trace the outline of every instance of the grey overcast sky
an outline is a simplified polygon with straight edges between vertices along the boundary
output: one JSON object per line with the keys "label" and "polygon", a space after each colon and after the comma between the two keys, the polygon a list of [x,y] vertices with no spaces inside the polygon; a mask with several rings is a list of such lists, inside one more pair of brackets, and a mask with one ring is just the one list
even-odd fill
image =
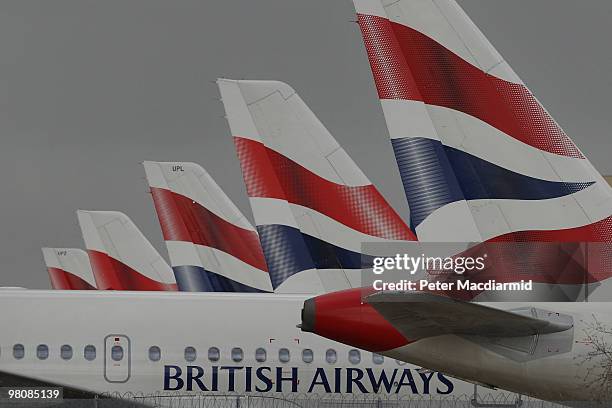
{"label": "grey overcast sky", "polygon": [[[406,206],[370,73],[350,0],[37,0],[4,0],[0,1],[0,286],[50,287],[40,251],[40,246],[83,246],[74,211],[78,209],[120,210],[128,214],[166,258],[166,252],[140,163],[143,159],[193,161],[203,165],[250,218],[250,211],[214,79],[218,77],[283,80],[292,85],[399,212],[406,216]],[[612,2],[608,0],[459,0],[461,5],[601,172],[612,174],[612,144],[610,139]]]}

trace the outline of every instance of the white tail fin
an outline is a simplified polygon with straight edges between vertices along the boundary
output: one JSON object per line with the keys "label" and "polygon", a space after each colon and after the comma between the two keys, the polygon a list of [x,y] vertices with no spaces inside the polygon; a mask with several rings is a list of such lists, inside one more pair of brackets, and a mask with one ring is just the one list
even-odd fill
{"label": "white tail fin", "polygon": [[176,285],[172,270],[155,249],[130,219],[123,213],[112,211],[86,211],[78,210],[77,214],[94,275],[99,289],[106,290],[176,291]]}
{"label": "white tail fin", "polygon": [[454,0],[354,0],[359,23],[411,211],[411,226],[421,241],[486,241],[492,239],[526,241],[589,241],[610,242],[612,238],[612,193],[608,185]]}
{"label": "white tail fin", "polygon": [[245,292],[260,291],[271,292],[272,288],[257,231],[203,168],[195,163],[179,162],[144,162],[144,167],[179,289],[183,291],[204,291]]}
{"label": "white tail fin", "polygon": [[43,255],[51,283],[52,289],[75,290],[96,290],[96,285],[95,280],[87,254],[84,250],[75,248],[42,248]]}
{"label": "white tail fin", "polygon": [[244,179],[275,291],[312,292],[337,290],[358,285],[362,261],[371,258],[371,254],[365,254],[362,259],[362,242],[401,240],[413,240],[414,236],[402,220],[292,88],[285,83],[274,81],[239,81],[220,79],[218,83],[241,165]]}

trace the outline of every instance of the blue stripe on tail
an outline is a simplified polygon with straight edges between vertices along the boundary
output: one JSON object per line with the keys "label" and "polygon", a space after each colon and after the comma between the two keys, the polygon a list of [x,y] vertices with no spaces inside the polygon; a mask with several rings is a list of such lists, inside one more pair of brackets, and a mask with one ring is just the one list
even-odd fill
{"label": "blue stripe on tail", "polygon": [[557,182],[538,179],[514,172],[457,149],[443,145],[440,141],[424,138],[392,139],[392,144],[405,192],[410,208],[411,226],[413,230],[434,211],[450,203],[462,200],[493,199],[538,200],[557,198],[574,193],[590,186],[595,182]]}
{"label": "blue stripe on tail", "polygon": [[291,276],[302,271],[312,269],[359,269],[372,266],[373,257],[345,249],[303,233],[299,229],[284,225],[272,224],[268,225],[257,226],[264,254],[272,282],[275,289]]}
{"label": "blue stripe on tail", "polygon": [[234,292],[257,293],[264,292],[262,290],[248,286],[213,272],[205,270],[204,268],[198,266],[186,265],[184,266],[177,266],[173,267],[175,277],[179,291],[194,292]]}

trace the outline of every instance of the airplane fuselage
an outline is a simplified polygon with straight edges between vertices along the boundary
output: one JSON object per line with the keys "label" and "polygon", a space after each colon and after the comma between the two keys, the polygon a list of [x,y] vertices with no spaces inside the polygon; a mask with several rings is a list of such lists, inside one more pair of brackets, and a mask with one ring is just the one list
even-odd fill
{"label": "airplane fuselage", "polygon": [[305,296],[268,294],[161,293],[142,292],[9,290],[0,294],[0,321],[5,329],[0,334],[0,371],[100,393],[176,394],[183,393],[270,395],[300,394],[333,397],[355,394],[385,394],[393,396],[444,397],[472,392],[472,384],[385,358],[301,331],[296,326]]}

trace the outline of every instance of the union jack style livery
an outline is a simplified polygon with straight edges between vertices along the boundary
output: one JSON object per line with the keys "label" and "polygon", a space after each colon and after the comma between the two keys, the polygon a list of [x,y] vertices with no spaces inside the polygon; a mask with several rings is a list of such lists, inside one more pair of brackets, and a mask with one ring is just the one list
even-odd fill
{"label": "union jack style livery", "polygon": [[96,290],[96,285],[93,273],[87,254],[84,250],[75,248],[42,248],[42,252],[49,276],[52,288],[64,290]]}
{"label": "union jack style livery", "polygon": [[123,213],[112,211],[88,211],[78,210],[77,215],[89,258],[98,289],[103,290],[167,291],[175,291],[177,287],[173,273],[170,267],[130,219]]}
{"label": "union jack style livery", "polygon": [[272,292],[272,287],[257,231],[217,184],[203,168],[195,163],[177,162],[144,162],[145,171],[178,286],[180,291],[252,292],[257,291]]}
{"label": "union jack style livery", "polygon": [[[433,242],[612,242],[612,193],[609,186],[454,0],[354,0],[359,24],[410,209],[410,225],[420,241]],[[609,272],[595,271],[597,280],[609,277]]]}
{"label": "union jack style livery", "polygon": [[398,1],[354,0],[359,23],[411,211],[411,226],[422,241],[484,241],[509,235],[519,240],[565,241],[569,240],[610,241],[612,234],[612,196],[609,186],[462,10],[453,0],[402,0]]}
{"label": "union jack style livery", "polygon": [[276,291],[307,293],[336,290],[359,285],[359,269],[375,254],[362,254],[361,243],[416,239],[413,233],[292,88],[285,83],[274,81],[240,81],[221,79],[218,84],[240,162],[243,175],[273,286]]}

